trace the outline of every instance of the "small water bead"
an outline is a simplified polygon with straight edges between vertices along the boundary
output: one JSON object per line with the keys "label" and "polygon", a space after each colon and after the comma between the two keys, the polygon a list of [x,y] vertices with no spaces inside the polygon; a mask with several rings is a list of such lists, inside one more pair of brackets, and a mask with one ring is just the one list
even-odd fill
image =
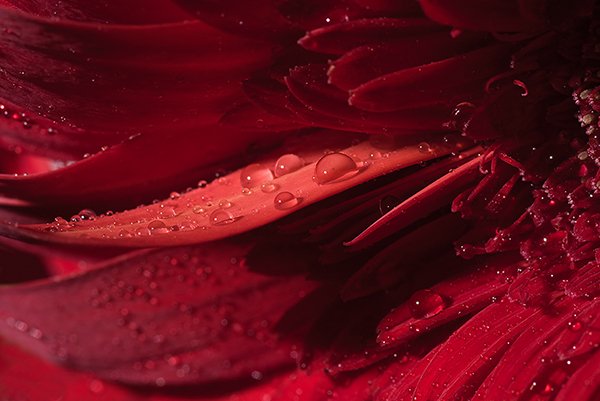
{"label": "small water bead", "polygon": [[343,153],[330,153],[325,155],[316,163],[314,180],[319,184],[326,184],[346,180],[356,175],[359,170],[355,161],[349,156]]}
{"label": "small water bead", "polygon": [[159,217],[162,219],[167,219],[175,217],[179,214],[174,206],[161,205],[159,212]]}
{"label": "small water bead", "polygon": [[163,222],[159,220],[154,220],[148,224],[148,228],[152,234],[163,234],[169,232],[169,230],[164,222]]}
{"label": "small water bead", "polygon": [[428,143],[426,142],[422,142],[418,144],[418,146],[419,152],[424,153],[430,153],[432,150],[431,145]]}
{"label": "small water bead", "polygon": [[382,215],[386,214],[401,203],[400,199],[396,197],[389,195],[385,195],[379,202],[379,210]]}
{"label": "small water bead", "polygon": [[267,193],[271,193],[279,189],[279,185],[270,181],[266,182],[261,185],[261,191]]}
{"label": "small water bead", "polygon": [[416,319],[429,318],[438,314],[446,308],[446,303],[440,294],[434,292],[428,289],[415,292],[408,301],[408,306],[412,316]]}
{"label": "small water bead", "polygon": [[209,183],[205,180],[200,180],[197,185],[199,189],[200,188],[205,188],[208,184]]}
{"label": "small water bead", "polygon": [[255,163],[247,166],[241,171],[240,178],[241,183],[242,187],[246,188],[250,188],[258,186],[265,182],[273,179],[274,178],[273,174],[271,170],[259,164]]}
{"label": "small water bead", "polygon": [[201,214],[206,213],[206,209],[203,207],[199,205],[194,205],[192,208],[193,213],[196,214]]}
{"label": "small water bead", "polygon": [[180,193],[174,191],[170,193],[169,197],[171,200],[175,200],[181,197]]}
{"label": "small water bead", "polygon": [[229,208],[233,206],[233,204],[229,201],[225,199],[219,201],[218,206],[223,209]]}
{"label": "small water bead", "polygon": [[280,177],[284,175],[289,174],[300,169],[305,165],[305,161],[300,157],[294,154],[285,154],[278,159],[275,164],[275,176]]}
{"label": "small water bead", "polygon": [[290,209],[297,206],[301,202],[301,198],[298,198],[289,192],[281,192],[275,197],[274,202],[274,207],[279,210],[285,210]]}
{"label": "small water bead", "polygon": [[252,194],[254,192],[248,188],[243,188],[241,192],[244,195],[248,196]]}
{"label": "small water bead", "polygon": [[217,226],[231,224],[242,217],[234,217],[231,213],[223,209],[219,209],[212,212],[209,218],[211,224]]}
{"label": "small water bead", "polygon": [[79,212],[71,217],[70,221],[73,222],[77,222],[87,220],[94,220],[96,216],[96,213],[92,210],[88,209],[84,209]]}

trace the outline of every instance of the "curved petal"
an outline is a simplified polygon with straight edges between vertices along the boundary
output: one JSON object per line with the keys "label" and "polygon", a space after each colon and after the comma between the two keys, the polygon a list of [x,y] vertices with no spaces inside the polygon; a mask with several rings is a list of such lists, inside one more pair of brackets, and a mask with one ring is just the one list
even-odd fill
{"label": "curved petal", "polygon": [[[308,140],[294,150],[294,171],[275,177],[272,168],[281,155],[224,176],[207,186],[181,195],[177,194],[159,204],[147,206],[110,216],[101,216],[94,219],[68,224],[58,223],[47,225],[22,226],[16,229],[18,233],[51,241],[122,246],[144,246],[173,245],[209,241],[241,233],[281,218],[302,208],[374,178],[421,162],[444,156],[462,146],[462,142],[449,144],[442,139],[430,139],[427,147],[411,138],[407,138],[400,143],[398,148],[387,153],[386,157],[372,159],[371,155],[380,152],[368,142],[363,142],[329,155],[323,155],[322,148],[310,149]],[[346,136],[342,136],[338,145],[352,140]]]}
{"label": "curved petal", "polygon": [[[105,263],[83,273],[29,284],[0,288],[0,331],[3,336],[42,356],[113,380],[142,384],[204,383],[232,379],[250,379],[252,372],[258,371],[261,375],[296,363],[290,355],[294,341],[290,336],[301,327],[289,327],[281,320],[289,309],[308,295],[317,286],[296,273],[271,276],[252,272],[246,258],[254,242],[240,240],[234,243],[215,243],[201,247],[175,249],[167,251],[134,253]],[[280,258],[295,257],[280,251],[269,256]],[[305,262],[304,271],[311,267]]]}

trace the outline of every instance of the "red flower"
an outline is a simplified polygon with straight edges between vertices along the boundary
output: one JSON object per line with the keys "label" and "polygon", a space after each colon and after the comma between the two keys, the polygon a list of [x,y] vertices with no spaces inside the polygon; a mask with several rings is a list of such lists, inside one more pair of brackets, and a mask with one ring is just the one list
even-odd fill
{"label": "red flower", "polygon": [[595,400],[600,394],[600,291],[599,124],[598,24],[593,2],[403,0],[273,1],[200,1],[143,0],[118,5],[71,0],[55,2],[13,1],[0,2],[2,75],[0,80],[2,195],[0,290],[0,393],[2,399],[123,400],[223,399],[234,400]]}

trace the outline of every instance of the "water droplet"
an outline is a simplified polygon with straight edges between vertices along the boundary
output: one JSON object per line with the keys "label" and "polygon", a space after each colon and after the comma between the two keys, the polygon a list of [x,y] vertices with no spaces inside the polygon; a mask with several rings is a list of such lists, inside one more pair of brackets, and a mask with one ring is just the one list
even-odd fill
{"label": "water droplet", "polygon": [[101,381],[97,380],[92,380],[89,385],[89,388],[91,392],[95,394],[99,394],[103,392],[104,390],[104,385]]}
{"label": "water droplet", "polygon": [[419,152],[424,153],[428,153],[432,151],[432,149],[429,143],[425,142],[421,142],[418,146]]}
{"label": "water droplet", "polygon": [[247,196],[252,194],[252,190],[251,190],[248,188],[243,188],[241,192],[242,194]]}
{"label": "water droplet", "polygon": [[171,206],[161,205],[159,212],[159,217],[162,219],[167,219],[172,218],[178,215],[178,213],[175,208],[176,207]]}
{"label": "water droplet", "polygon": [[241,171],[240,178],[241,183],[242,187],[246,188],[250,188],[258,186],[265,182],[273,179],[274,177],[270,170],[259,164],[255,163],[247,166]]}
{"label": "water droplet", "polygon": [[217,226],[224,225],[232,223],[241,218],[242,217],[234,217],[231,213],[223,209],[219,209],[212,212],[210,216],[210,224]]}
{"label": "water droplet", "polygon": [[199,205],[194,205],[192,209],[193,213],[198,214],[202,214],[206,212],[206,209],[203,207]]}
{"label": "water droplet", "polygon": [[574,322],[569,322],[569,329],[572,331],[576,331],[574,332],[581,330],[582,326],[581,322],[577,321],[572,321]]}
{"label": "water droplet", "polygon": [[218,206],[223,209],[229,208],[232,207],[233,204],[229,201],[225,199],[219,201]]}
{"label": "water droplet", "polygon": [[70,221],[73,222],[78,222],[86,220],[94,220],[96,216],[96,213],[92,210],[88,209],[84,209],[79,212],[71,217]]}
{"label": "water droplet", "polygon": [[165,223],[159,220],[154,220],[148,224],[148,228],[152,234],[163,234],[168,232],[169,231]]}
{"label": "water droplet", "polygon": [[118,236],[121,237],[130,237],[133,235],[127,230],[123,229],[119,231]]}
{"label": "water droplet", "polygon": [[389,195],[385,195],[379,202],[379,209],[381,214],[384,215],[386,214],[402,202],[396,197]]}
{"label": "water droplet", "polygon": [[408,301],[408,306],[412,316],[416,319],[429,318],[436,315],[445,309],[446,304],[442,296],[428,289],[415,292]]}
{"label": "water droplet", "polygon": [[266,182],[261,185],[261,191],[267,193],[271,193],[279,189],[279,185],[270,181]]}
{"label": "water droplet", "polygon": [[171,200],[175,200],[179,198],[181,196],[180,193],[174,191],[170,193],[169,197]]}
{"label": "water droplet", "polygon": [[449,128],[461,131],[464,131],[467,127],[472,117],[476,107],[473,103],[469,102],[462,102],[457,104],[453,110],[451,119],[448,125]]}
{"label": "water droplet", "polygon": [[294,172],[303,167],[305,164],[304,160],[298,156],[294,154],[285,154],[278,159],[275,164],[275,176],[278,177]]}
{"label": "water droplet", "polygon": [[206,180],[200,180],[197,185],[200,188],[205,188],[208,184]]}
{"label": "water droplet", "polygon": [[286,210],[292,208],[296,206],[301,202],[301,198],[298,198],[289,192],[281,192],[275,197],[274,202],[274,207],[279,210]]}
{"label": "water droplet", "polygon": [[350,178],[357,174],[359,170],[357,165],[353,159],[347,155],[342,153],[330,153],[325,155],[316,163],[314,180],[319,184],[326,184],[345,180]]}

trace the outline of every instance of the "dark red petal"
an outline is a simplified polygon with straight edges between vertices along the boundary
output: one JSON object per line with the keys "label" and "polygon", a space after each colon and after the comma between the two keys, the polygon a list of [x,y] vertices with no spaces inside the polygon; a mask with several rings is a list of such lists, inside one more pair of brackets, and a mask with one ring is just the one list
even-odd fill
{"label": "dark red petal", "polygon": [[353,106],[370,111],[392,111],[405,108],[440,103],[450,107],[467,100],[475,94],[481,93],[484,83],[489,77],[509,68],[509,61],[508,56],[511,50],[510,45],[498,44],[479,49],[462,55],[416,67],[409,68],[382,76],[366,83],[353,90],[349,100]]}
{"label": "dark red petal", "polygon": [[452,57],[469,51],[485,43],[487,36],[468,32],[461,34],[454,39],[449,32],[443,31],[405,37],[387,42],[362,46],[349,51],[332,63],[328,73],[330,83],[342,89],[349,90],[378,77],[396,71]]}
{"label": "dark red petal", "polygon": [[446,107],[429,108],[425,109],[413,108],[385,113],[364,112],[349,105],[347,99],[347,93],[327,84],[326,79],[325,67],[318,64],[294,68],[285,81],[291,93],[311,110],[345,122],[355,128],[352,129],[367,127],[381,127],[381,130],[392,134],[406,132],[411,133],[424,130],[443,130],[449,114]]}
{"label": "dark red petal", "polygon": [[183,132],[166,132],[160,135],[148,135],[136,136],[87,158],[53,171],[24,176],[0,175],[0,193],[5,195],[27,200],[47,206],[72,206],[80,208],[98,208],[103,211],[109,208],[133,207],[153,197],[162,196],[172,190],[194,185],[201,179],[210,179],[216,169],[215,164],[220,162],[222,167],[227,164],[227,159],[244,152],[253,143],[267,142],[281,136],[276,133],[268,131],[243,131],[238,128],[224,128],[217,126],[198,126]]}
{"label": "dark red petal", "polygon": [[71,371],[46,362],[26,353],[15,346],[2,341],[0,345],[0,389],[3,399],[9,400],[45,401],[50,399],[68,401],[80,401],[84,399],[92,401],[141,401],[147,398],[125,388],[106,382],[101,381],[90,375]]}
{"label": "dark red petal", "polygon": [[475,179],[479,173],[478,169],[483,157],[479,156],[469,161],[435,181],[401,203],[372,224],[357,236],[345,245],[364,247],[388,236],[406,226],[426,216],[445,205]]}
{"label": "dark red petal", "polygon": [[597,368],[600,366],[600,351],[596,351],[592,357],[587,360],[587,362],[571,375],[556,397],[555,401],[570,401],[575,399],[583,401],[592,401],[597,398],[599,392],[600,382],[600,369]]}
{"label": "dark red petal", "polygon": [[8,0],[10,4],[19,10],[32,15],[47,18],[57,18],[76,21],[89,22],[96,22],[104,24],[130,24],[139,25],[181,21],[190,16],[170,0],[131,0],[123,4],[95,2],[91,3],[85,0],[65,0],[58,3],[45,0]]}
{"label": "dark red petal", "polygon": [[[550,307],[554,310],[540,315],[541,309],[537,310],[536,317],[523,331],[515,341],[511,343],[508,351],[497,364],[494,369],[482,384],[474,400],[499,401],[515,395],[525,396],[527,392],[534,390],[543,392],[547,384],[553,389],[557,387],[562,383],[551,383],[547,370],[556,361],[547,357],[547,353],[552,353],[557,334],[564,330],[568,330],[568,321],[572,318],[572,314],[581,306],[569,299],[568,302],[560,302]],[[530,311],[538,308],[529,308]],[[565,364],[567,370],[569,364]]]}
{"label": "dark red petal", "polygon": [[495,366],[498,360],[506,351],[517,336],[538,316],[539,312],[534,309],[530,309],[508,302],[501,302],[488,306],[455,332],[436,350],[432,352],[433,356],[429,364],[421,371],[421,375],[413,390],[403,392],[398,400],[408,400],[414,397],[425,399],[430,398],[445,401],[471,397],[481,381]]}
{"label": "dark red petal", "polygon": [[473,263],[468,273],[447,280],[430,288],[428,293],[440,295],[443,300],[444,304],[437,314],[427,318],[423,318],[412,315],[410,302],[405,303],[401,306],[388,314],[379,325],[378,341],[381,345],[388,346],[408,341],[432,330],[441,325],[477,312],[494,302],[502,298],[507,289],[511,277],[515,274],[518,267],[518,255],[513,254],[490,259],[479,260]]}
{"label": "dark red petal", "polygon": [[[148,253],[144,252],[116,259],[86,272],[54,280],[4,288],[0,291],[2,323],[0,327],[3,336],[45,357],[110,379],[133,383],[153,384],[200,383],[230,379],[250,379],[253,370],[262,374],[295,363],[290,356],[291,344],[280,336],[301,329],[290,327],[281,320],[288,310],[309,294],[317,286],[298,275],[281,275],[272,277],[252,272],[246,261],[247,254],[253,248],[251,243],[240,241],[234,244],[214,243],[209,246]],[[294,256],[280,251],[269,256],[284,260]]]}
{"label": "dark red petal", "polygon": [[440,23],[460,28],[493,32],[517,32],[538,30],[544,27],[545,21],[538,15],[536,19],[529,19],[520,14],[519,0],[508,0],[504,1],[492,0],[462,0],[450,2],[442,0],[420,0],[420,4],[428,17]]}
{"label": "dark red petal", "polygon": [[352,49],[360,46],[379,43],[405,37],[405,36],[441,30],[443,28],[425,19],[405,19],[380,18],[376,19],[365,19],[352,21],[319,28],[309,32],[303,38],[299,40],[299,44],[308,50],[323,53],[341,55]]}
{"label": "dark red petal", "polygon": [[38,19],[4,9],[0,10],[8,34],[2,44],[2,58],[6,75],[0,86],[0,96],[19,106],[65,125],[100,131],[134,134],[141,131],[173,130],[194,124],[215,122],[240,94],[239,82],[271,60],[271,44],[237,37],[219,31],[197,20],[170,24],[137,26],[75,23],[71,21]]}

